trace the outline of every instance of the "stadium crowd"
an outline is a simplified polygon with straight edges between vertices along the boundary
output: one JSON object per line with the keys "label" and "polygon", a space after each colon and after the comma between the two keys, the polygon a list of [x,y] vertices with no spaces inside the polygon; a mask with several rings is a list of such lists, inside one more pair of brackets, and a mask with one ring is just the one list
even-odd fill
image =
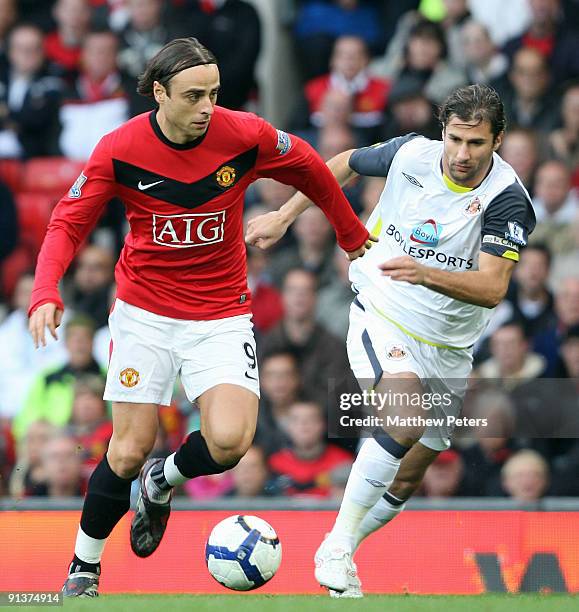
{"label": "stadium crowd", "polygon": [[[514,167],[533,199],[538,225],[517,266],[507,297],[497,308],[483,340],[475,346],[474,392],[467,395],[466,412],[493,420],[493,436],[477,431],[442,453],[425,474],[423,496],[506,496],[529,502],[547,495],[579,495],[579,436],[570,429],[549,437],[539,425],[534,435],[520,426],[534,414],[548,420],[554,400],[572,411],[579,409],[579,7],[577,0],[397,0],[288,0],[284,26],[292,33],[295,68],[303,87],[284,128],[308,140],[326,160],[343,151],[414,131],[431,138],[441,137],[435,108],[455,87],[479,81],[493,85],[504,100],[509,128],[499,154]],[[122,202],[113,201],[66,276],[63,288],[67,309],[58,340],[35,352],[27,330],[27,314],[35,261],[52,207],[73,182],[99,138],[134,115],[154,108],[136,93],[136,80],[147,62],[166,41],[179,36],[195,36],[218,56],[222,83],[219,104],[234,109],[259,109],[260,93],[255,75],[264,26],[254,4],[241,0],[0,0],[0,413],[0,496],[80,496],[111,435],[110,408],[102,399],[110,339],[106,320],[115,295],[114,268],[125,232]],[[270,252],[248,249],[248,270],[260,360],[261,397],[259,423],[254,445],[233,471],[190,480],[179,493],[200,501],[225,496],[341,496],[354,455],[357,440],[328,437],[329,381],[344,378],[349,370],[345,341],[352,295],[348,279],[348,264],[323,213],[314,206],[300,216],[289,235]],[[160,409],[160,432],[153,453],[167,457],[199,423],[199,415],[177,382],[173,403]],[[246,218],[280,207],[292,194],[292,188],[263,178],[248,191]],[[345,190],[355,212],[365,220],[377,202],[384,179],[360,179]]]}

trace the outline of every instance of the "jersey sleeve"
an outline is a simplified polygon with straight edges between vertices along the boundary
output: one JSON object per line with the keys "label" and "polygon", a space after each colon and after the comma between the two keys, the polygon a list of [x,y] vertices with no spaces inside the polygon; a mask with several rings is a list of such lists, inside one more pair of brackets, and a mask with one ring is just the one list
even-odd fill
{"label": "jersey sleeve", "polygon": [[369,237],[368,231],[356,216],[331,171],[312,147],[299,137],[276,129],[262,119],[260,129],[258,158],[256,164],[256,177],[267,177],[293,186],[303,193],[323,211],[335,229],[338,244],[346,251],[353,251],[361,247]]}
{"label": "jersey sleeve", "polygon": [[396,137],[384,142],[358,149],[351,154],[349,162],[350,168],[360,175],[382,177],[386,177],[396,154],[402,146],[419,135],[415,133],[411,133],[404,136]]}
{"label": "jersey sleeve", "polygon": [[34,283],[29,310],[29,315],[41,305],[50,302],[64,308],[58,289],[58,284],[76,253],[97,222],[107,203],[115,196],[116,188],[108,137],[104,137],[96,146],[84,169],[68,192],[58,203],[53,211],[38,258]]}
{"label": "jersey sleeve", "polygon": [[520,184],[516,181],[495,197],[488,205],[483,215],[481,237],[481,251],[496,256],[518,261],[520,250],[527,245],[528,237],[535,227],[536,221],[532,205],[526,193]]}

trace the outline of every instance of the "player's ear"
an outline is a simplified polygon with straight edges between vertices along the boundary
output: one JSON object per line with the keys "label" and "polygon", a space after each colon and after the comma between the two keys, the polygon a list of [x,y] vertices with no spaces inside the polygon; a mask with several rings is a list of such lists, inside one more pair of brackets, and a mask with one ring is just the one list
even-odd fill
{"label": "player's ear", "polygon": [[153,83],[153,95],[156,102],[159,103],[164,102],[167,96],[166,88],[162,84],[155,80]]}
{"label": "player's ear", "polygon": [[502,144],[504,133],[504,131],[498,134],[495,139],[493,145],[493,151],[495,151],[495,152],[499,149]]}

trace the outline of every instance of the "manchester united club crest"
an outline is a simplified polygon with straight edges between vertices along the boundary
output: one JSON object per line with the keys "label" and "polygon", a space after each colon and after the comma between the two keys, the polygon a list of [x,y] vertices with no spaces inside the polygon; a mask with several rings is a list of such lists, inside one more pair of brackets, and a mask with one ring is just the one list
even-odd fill
{"label": "manchester united club crest", "polygon": [[463,210],[463,214],[468,217],[473,217],[481,213],[482,209],[482,204],[480,198],[476,196],[468,202],[466,206]]}
{"label": "manchester united club crest", "polygon": [[132,368],[126,368],[120,372],[120,381],[122,385],[126,387],[131,388],[135,386],[139,383],[140,377],[139,372]]}
{"label": "manchester united club crest", "polygon": [[230,166],[223,166],[217,171],[216,176],[216,180],[219,186],[223,188],[227,188],[231,187],[234,183],[236,178],[236,172],[234,168]]}
{"label": "manchester united club crest", "polygon": [[406,358],[408,354],[403,344],[397,345],[397,344],[389,347],[387,354],[387,358],[391,360],[401,360]]}

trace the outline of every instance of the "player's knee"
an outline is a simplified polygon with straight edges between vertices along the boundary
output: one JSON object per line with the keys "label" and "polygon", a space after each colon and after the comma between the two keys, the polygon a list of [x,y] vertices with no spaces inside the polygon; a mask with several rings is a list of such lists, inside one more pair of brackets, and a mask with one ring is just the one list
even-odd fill
{"label": "player's knee", "polygon": [[253,438],[253,432],[226,432],[212,436],[207,441],[208,448],[212,457],[215,462],[223,466],[228,466],[236,464],[245,454],[251,445]]}
{"label": "player's knee", "polygon": [[134,442],[123,442],[110,445],[107,455],[109,463],[113,471],[119,476],[123,478],[129,478],[137,474],[144,463],[151,449],[147,445]]}

